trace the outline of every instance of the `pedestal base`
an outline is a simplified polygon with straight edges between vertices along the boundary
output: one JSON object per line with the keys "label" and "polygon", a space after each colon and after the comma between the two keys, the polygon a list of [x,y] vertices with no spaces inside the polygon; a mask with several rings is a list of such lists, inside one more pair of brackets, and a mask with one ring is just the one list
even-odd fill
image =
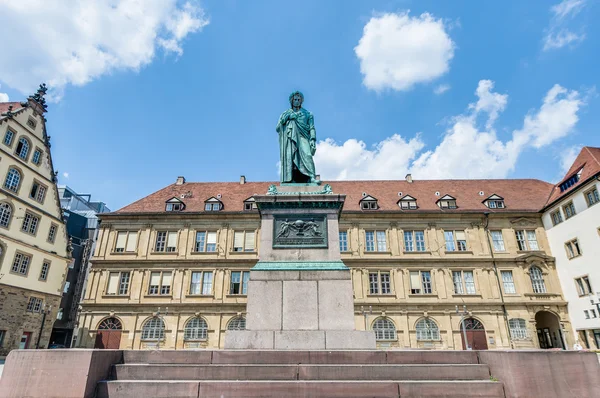
{"label": "pedestal base", "polygon": [[225,336],[225,349],[266,349],[289,350],[371,350],[376,348],[375,336],[372,331],[336,330],[308,330],[260,331],[242,330],[244,331],[228,331]]}

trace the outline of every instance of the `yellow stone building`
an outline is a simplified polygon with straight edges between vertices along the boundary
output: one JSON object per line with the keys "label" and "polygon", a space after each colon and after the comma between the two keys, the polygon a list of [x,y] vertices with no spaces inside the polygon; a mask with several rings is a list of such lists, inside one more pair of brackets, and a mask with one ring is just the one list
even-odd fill
{"label": "yellow stone building", "polygon": [[53,323],[59,308],[67,266],[70,261],[66,231],[61,212],[44,116],[46,112],[44,98],[45,88],[41,86],[37,93],[25,102],[0,103],[0,233],[0,355],[4,355],[13,348],[47,348]]}
{"label": "yellow stone building", "polygon": [[[573,343],[573,333],[540,213],[554,185],[537,180],[413,180],[410,175],[402,181],[346,181],[330,182],[334,194],[347,195],[340,221],[340,245],[343,261],[351,269],[354,292],[356,330],[374,329],[380,348],[463,349],[465,337],[470,347],[477,349],[566,347]],[[244,328],[249,271],[257,261],[260,250],[260,219],[252,196],[267,193],[270,182],[250,183],[243,176],[238,183],[188,183],[180,176],[175,183],[115,212],[100,215],[102,222],[80,315],[78,344],[82,347],[144,349],[223,348],[225,330]]]}

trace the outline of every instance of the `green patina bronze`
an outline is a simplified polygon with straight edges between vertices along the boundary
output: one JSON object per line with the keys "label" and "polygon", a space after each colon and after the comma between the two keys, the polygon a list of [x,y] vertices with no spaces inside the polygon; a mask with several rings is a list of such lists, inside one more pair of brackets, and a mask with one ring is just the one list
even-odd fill
{"label": "green patina bronze", "polygon": [[314,215],[310,216],[302,215],[275,215],[273,225],[273,249],[294,248],[328,248],[327,231],[327,220],[325,215]]}
{"label": "green patina bronze", "polygon": [[279,135],[280,155],[281,172],[280,175],[282,183],[304,183],[319,184],[320,182],[316,178],[315,168],[313,159],[316,149],[316,133],[314,123],[314,119],[312,113],[301,107],[305,97],[301,92],[296,91],[289,95],[290,108],[282,113],[279,118],[276,129]]}
{"label": "green patina bronze", "polygon": [[350,269],[341,261],[304,262],[265,262],[259,261],[252,269],[252,271],[286,271],[291,270],[298,271],[322,271],[339,270],[346,271]]}
{"label": "green patina bronze", "polygon": [[[282,192],[278,190],[276,185],[273,184],[269,186],[267,193],[269,195],[309,195],[328,194],[332,194],[333,192],[330,184],[325,184],[320,191],[316,191],[300,192],[302,191],[294,192]],[[281,186],[316,186],[316,184],[302,183],[282,183]]]}

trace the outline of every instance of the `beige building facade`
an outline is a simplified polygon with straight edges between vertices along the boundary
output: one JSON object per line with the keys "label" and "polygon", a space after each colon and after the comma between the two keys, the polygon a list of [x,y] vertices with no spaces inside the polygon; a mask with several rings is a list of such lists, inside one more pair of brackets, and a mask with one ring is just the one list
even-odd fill
{"label": "beige building facade", "polygon": [[[356,330],[375,330],[378,348],[405,348],[464,349],[465,344],[474,349],[540,348],[563,348],[572,345],[573,334],[554,262],[542,223],[540,211],[553,185],[536,180],[413,181],[409,176],[403,181],[342,181],[330,183],[334,193],[348,195],[340,220],[340,246],[344,263],[351,269],[354,293]],[[226,330],[244,328],[249,271],[256,264],[260,250],[260,218],[251,196],[267,192],[270,183],[248,183],[243,177],[239,183],[187,183],[181,176],[177,182],[116,212],[101,215],[101,228],[80,316],[78,343],[80,347],[148,349],[222,348]]]}
{"label": "beige building facade", "polygon": [[45,92],[42,88],[25,102],[0,103],[0,176],[1,180],[0,197],[0,355],[4,355],[13,348],[44,348],[48,345],[53,322],[59,307],[66,270],[70,261],[66,231],[60,208],[45,121],[45,105],[43,97]]}

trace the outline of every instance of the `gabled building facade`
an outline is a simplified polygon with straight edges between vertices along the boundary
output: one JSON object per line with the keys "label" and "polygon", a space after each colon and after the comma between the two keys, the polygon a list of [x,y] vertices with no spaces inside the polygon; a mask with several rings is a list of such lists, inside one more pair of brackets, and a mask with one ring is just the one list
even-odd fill
{"label": "gabled building facade", "polygon": [[586,348],[600,349],[600,186],[600,148],[584,147],[565,176],[554,188],[544,209],[543,221],[551,248],[554,255],[565,298],[569,303],[569,313],[580,344]]}
{"label": "gabled building facade", "polygon": [[44,114],[46,110],[44,96],[46,86],[41,86],[37,93],[24,102],[0,103],[0,308],[0,355],[4,355],[13,348],[45,348],[49,341],[53,321],[59,308],[67,266],[71,262],[66,233],[59,202]]}
{"label": "gabled building facade", "polygon": [[[341,215],[339,241],[343,261],[350,268],[354,292],[356,330],[375,330],[379,348],[387,348],[482,349],[517,348],[562,348],[573,344],[573,333],[540,212],[554,186],[538,180],[476,180],[418,181],[408,177],[404,181],[344,181],[330,182],[333,193],[347,195]],[[188,183],[181,176],[175,183],[115,212],[98,215],[102,221],[92,267],[80,314],[78,347],[145,349],[222,348],[225,330],[245,328],[246,298],[250,269],[256,264],[261,247],[260,217],[251,196],[269,191],[269,182],[201,183]]]}

